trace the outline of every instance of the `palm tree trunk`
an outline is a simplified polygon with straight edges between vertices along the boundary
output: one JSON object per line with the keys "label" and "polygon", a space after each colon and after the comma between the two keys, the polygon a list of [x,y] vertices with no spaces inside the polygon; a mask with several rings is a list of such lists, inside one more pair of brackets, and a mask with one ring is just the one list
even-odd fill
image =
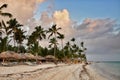
{"label": "palm tree trunk", "polygon": [[15,50],[15,35],[14,37],[14,52]]}
{"label": "palm tree trunk", "polygon": [[[56,57],[56,44],[54,44],[54,57]],[[56,33],[54,34],[55,36],[55,40],[56,38]]]}
{"label": "palm tree trunk", "polygon": [[56,57],[55,52],[56,54],[56,45],[54,45],[54,57]]}
{"label": "palm tree trunk", "polygon": [[65,58],[65,53],[63,53],[63,40],[61,39],[62,50],[62,54],[64,55]]}
{"label": "palm tree trunk", "polygon": [[35,53],[36,57],[36,63],[38,63],[38,58],[37,60],[38,53],[37,52]]}

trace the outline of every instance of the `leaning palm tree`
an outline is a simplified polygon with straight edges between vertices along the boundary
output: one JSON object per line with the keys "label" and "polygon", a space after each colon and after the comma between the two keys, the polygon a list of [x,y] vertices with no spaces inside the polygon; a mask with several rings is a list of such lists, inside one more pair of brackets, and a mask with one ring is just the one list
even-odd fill
{"label": "leaning palm tree", "polygon": [[[61,40],[62,52],[63,54],[63,39],[65,38],[63,34],[61,34],[56,38],[59,38]],[[64,56],[65,58],[65,53]]]}
{"label": "leaning palm tree", "polygon": [[7,8],[7,4],[2,4],[4,5],[0,6],[0,14],[1,16],[5,16],[12,17],[12,14],[6,12],[2,12],[2,9]]}
{"label": "leaning palm tree", "polygon": [[54,58],[56,56],[55,52],[56,54],[57,43],[58,45],[56,38],[53,38],[49,40],[51,41],[48,43],[50,43],[49,47],[52,47],[53,45],[54,49]]}

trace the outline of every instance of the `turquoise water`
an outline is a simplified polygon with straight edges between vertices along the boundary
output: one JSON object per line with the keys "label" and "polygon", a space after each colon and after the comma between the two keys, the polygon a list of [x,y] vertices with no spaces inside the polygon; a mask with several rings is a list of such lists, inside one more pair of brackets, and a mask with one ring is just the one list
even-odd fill
{"label": "turquoise water", "polygon": [[99,73],[103,76],[109,79],[110,80],[120,80],[120,61],[104,61],[102,62],[94,63],[93,66],[96,70],[98,70]]}

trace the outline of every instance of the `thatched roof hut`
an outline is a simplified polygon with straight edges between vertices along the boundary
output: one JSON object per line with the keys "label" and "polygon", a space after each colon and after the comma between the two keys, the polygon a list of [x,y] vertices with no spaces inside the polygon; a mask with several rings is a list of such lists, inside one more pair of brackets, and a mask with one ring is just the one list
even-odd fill
{"label": "thatched roof hut", "polygon": [[12,57],[10,58],[14,59],[18,59],[17,60],[21,58],[20,54],[13,52],[11,53],[10,53]]}
{"label": "thatched roof hut", "polygon": [[20,55],[19,54],[12,51],[4,51],[6,52],[2,52],[0,55],[0,59],[4,60],[2,61],[7,60],[11,60],[20,59]]}
{"label": "thatched roof hut", "polygon": [[13,56],[9,53],[12,53],[9,51],[5,51],[7,52],[2,52],[0,55],[0,59],[4,59],[11,58]]}
{"label": "thatched roof hut", "polygon": [[50,61],[50,62],[58,60],[52,55],[48,55],[45,57],[46,61]]}
{"label": "thatched roof hut", "polygon": [[41,56],[35,56],[36,59],[42,61],[40,60],[45,60],[45,58]]}

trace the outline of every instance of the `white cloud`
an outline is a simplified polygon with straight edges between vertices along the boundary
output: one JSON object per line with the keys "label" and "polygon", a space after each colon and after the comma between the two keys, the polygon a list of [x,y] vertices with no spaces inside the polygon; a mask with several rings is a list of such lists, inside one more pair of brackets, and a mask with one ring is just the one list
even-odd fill
{"label": "white cloud", "polygon": [[16,19],[22,23],[22,24],[27,22],[27,20],[31,18],[32,17],[33,17],[35,9],[36,11],[37,5],[38,4],[39,4],[43,2],[45,0],[0,0],[0,5],[4,4],[4,3],[8,4],[8,8],[6,8],[6,11],[12,13],[15,18],[18,18]]}

